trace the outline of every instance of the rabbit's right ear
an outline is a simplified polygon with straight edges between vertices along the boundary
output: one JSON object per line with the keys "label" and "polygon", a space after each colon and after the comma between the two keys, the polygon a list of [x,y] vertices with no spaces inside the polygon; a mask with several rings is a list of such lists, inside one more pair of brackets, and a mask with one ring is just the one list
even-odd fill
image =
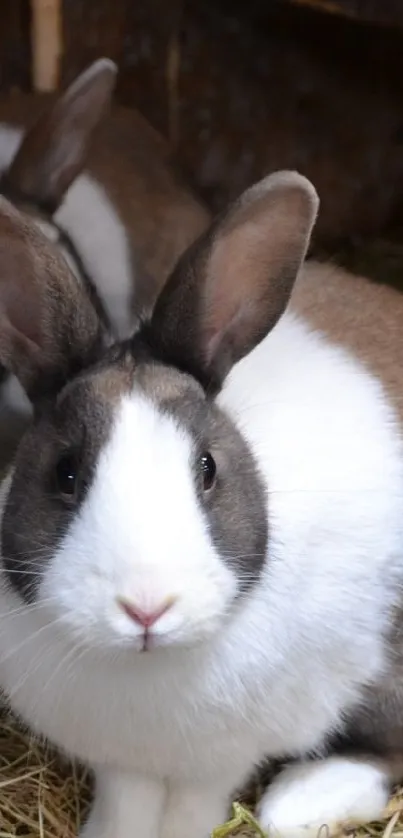
{"label": "rabbit's right ear", "polygon": [[265,179],[246,191],[195,245],[188,250],[165,286],[155,308],[150,330],[150,338],[158,347],[158,351],[168,362],[192,373],[206,386],[219,386],[233,365],[255,347],[275,325],[287,306],[298,272],[306,254],[319,203],[315,189],[306,178],[294,172],[280,172]]}
{"label": "rabbit's right ear", "polygon": [[99,59],[80,75],[58,100],[44,112],[37,122],[27,132],[5,177],[9,198],[14,190],[15,194],[45,208],[53,213],[57,208],[74,179],[79,175],[85,165],[95,131],[110,104],[116,83],[117,67],[110,59]]}
{"label": "rabbit's right ear", "polygon": [[0,197],[0,364],[17,377],[30,398],[34,402],[58,389],[74,374],[97,358],[104,344],[105,337],[100,320],[84,289],[70,271],[64,259],[36,226],[4,199]]}

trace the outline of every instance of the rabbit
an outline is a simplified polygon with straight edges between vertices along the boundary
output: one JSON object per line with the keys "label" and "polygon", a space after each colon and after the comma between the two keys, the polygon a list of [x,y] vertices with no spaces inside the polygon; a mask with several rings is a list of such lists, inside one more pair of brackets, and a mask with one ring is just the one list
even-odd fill
{"label": "rabbit", "polygon": [[[131,333],[134,320],[152,305],[157,293],[181,252],[204,230],[210,220],[207,210],[185,185],[171,162],[169,146],[136,111],[116,106],[110,110],[117,74],[117,66],[107,58],[94,61],[62,94],[55,97],[21,95],[0,98],[0,192],[33,218],[50,240],[56,242],[77,276],[86,284],[100,313],[121,339]],[[15,379],[11,379],[3,373],[1,392],[3,404],[18,418],[30,414],[30,407]],[[6,413],[2,418],[2,433],[10,426],[10,417]]]}
{"label": "rabbit", "polygon": [[320,202],[313,184],[295,171],[273,173],[246,191],[182,254],[156,301],[129,340],[112,340],[90,297],[42,231],[5,199],[0,199],[0,360],[19,380],[33,405],[33,419],[1,484],[0,683],[14,710],[37,733],[94,769],[96,788],[92,811],[82,827],[81,838],[206,838],[226,817],[232,796],[267,759],[287,764],[261,797],[257,813],[264,830],[287,837],[316,835],[322,823],[335,835],[341,824],[368,821],[383,813],[392,783],[403,776],[403,651],[401,638],[403,565],[403,400],[403,299],[397,291],[305,259]]}

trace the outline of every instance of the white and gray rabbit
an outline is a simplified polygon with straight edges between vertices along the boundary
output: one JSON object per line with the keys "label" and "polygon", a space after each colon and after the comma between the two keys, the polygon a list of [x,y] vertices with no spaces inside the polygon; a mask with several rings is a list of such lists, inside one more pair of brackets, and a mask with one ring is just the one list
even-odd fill
{"label": "white and gray rabbit", "polygon": [[225,818],[231,798],[255,768],[268,758],[293,759],[264,794],[258,811],[262,825],[284,836],[315,835],[322,823],[335,832],[341,823],[378,817],[387,802],[390,785],[400,775],[403,744],[402,591],[403,569],[403,299],[397,292],[325,266],[303,263],[318,208],[317,192],[303,176],[288,171],[270,176],[244,193],[182,257],[159,297],[152,316],[131,339],[112,346],[88,295],[40,231],[3,199],[0,203],[0,361],[19,378],[33,404],[34,416],[1,489],[0,682],[15,709],[35,730],[95,769],[96,802],[81,835],[89,838],[205,838]]}

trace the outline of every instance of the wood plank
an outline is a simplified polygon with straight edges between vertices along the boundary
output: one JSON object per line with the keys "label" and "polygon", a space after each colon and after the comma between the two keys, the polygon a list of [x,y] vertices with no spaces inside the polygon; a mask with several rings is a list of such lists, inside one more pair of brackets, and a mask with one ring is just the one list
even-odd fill
{"label": "wood plank", "polygon": [[[179,109],[177,159],[205,199],[217,210],[256,179],[278,168],[297,168],[313,180],[319,191],[322,204],[316,234],[317,241],[331,247],[341,239],[358,236],[371,237],[388,227],[403,199],[403,36],[401,31],[355,24],[341,16],[326,15],[285,4],[258,0],[220,0],[187,0],[181,25],[178,87]],[[163,0],[153,0],[149,4],[132,4],[125,42],[124,68],[119,85],[120,101],[138,107],[151,122],[168,135],[169,92],[166,80],[169,41],[160,24]]]}
{"label": "wood plank", "polygon": [[27,90],[30,85],[31,60],[30,25],[30,11],[29,0],[1,0],[0,5],[0,87],[3,92],[16,88]]}
{"label": "wood plank", "polygon": [[128,0],[63,0],[63,53],[61,67],[61,75],[63,84],[69,83],[88,65],[94,60],[100,57],[105,56],[120,62],[124,45],[125,33],[126,12]]}

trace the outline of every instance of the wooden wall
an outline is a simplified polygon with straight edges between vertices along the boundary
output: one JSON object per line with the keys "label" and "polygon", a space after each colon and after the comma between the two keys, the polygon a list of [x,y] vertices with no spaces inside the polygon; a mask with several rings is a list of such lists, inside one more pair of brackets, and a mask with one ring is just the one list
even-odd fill
{"label": "wooden wall", "polygon": [[63,0],[63,54],[61,72],[62,83],[68,83],[86,66],[101,55],[105,55],[121,64],[123,55],[126,29],[126,8],[134,0]]}
{"label": "wooden wall", "polygon": [[[350,17],[362,21],[384,25],[403,26],[403,5],[401,0],[291,0],[293,3],[301,6],[310,7],[318,11]],[[290,0],[285,0],[285,2],[290,2]]]}
{"label": "wooden wall", "polygon": [[[146,0],[63,0],[63,48],[60,77],[65,85],[94,58],[107,54],[120,65],[118,100],[125,105],[137,107],[173,144],[178,160],[191,181],[213,208],[217,208],[253,181],[272,169],[297,167],[311,177],[323,198],[319,229],[322,240],[343,240],[349,230],[358,236],[393,227],[397,219],[403,225],[403,25],[403,0],[247,0]],[[0,89],[29,89],[31,58],[29,0],[0,0]],[[350,21],[340,11],[359,18],[395,24],[390,27]],[[324,14],[306,7],[315,5],[337,14]]]}
{"label": "wooden wall", "polygon": [[[101,55],[107,55],[119,61],[123,53],[125,32],[124,24],[127,0],[63,0],[63,50],[61,68],[61,83],[68,82],[87,64]],[[31,84],[31,26],[30,0],[0,0],[0,89],[4,91],[16,88],[28,90]]]}
{"label": "wooden wall", "polygon": [[0,5],[0,90],[10,90],[14,88],[28,89],[30,84],[31,61],[30,38],[30,7],[29,0],[1,0]]}
{"label": "wooden wall", "polygon": [[[277,168],[298,168],[311,177],[324,199],[317,232],[324,241],[343,240],[352,230],[357,237],[391,226],[403,193],[403,31],[355,23],[340,16],[322,14],[280,2],[245,0],[186,1],[180,14],[176,9],[177,40],[173,39],[174,26],[162,26],[158,0],[149,0],[149,4],[130,4],[124,54],[124,70],[119,87],[120,100],[126,104],[136,104],[157,127],[169,136],[172,122],[178,158],[197,190],[216,209],[262,175]],[[178,50],[177,75],[169,84],[169,48]]]}
{"label": "wooden wall", "polygon": [[[82,67],[101,54],[107,54],[128,68],[143,67],[143,59],[152,57],[147,70],[149,77],[153,66],[154,78],[146,82],[146,87],[152,86],[157,99],[166,80],[155,65],[159,50],[165,50],[167,42],[180,23],[192,17],[195,9],[208,11],[219,18],[225,6],[233,12],[234,24],[246,18],[250,22],[257,18],[271,24],[274,18],[284,18],[280,7],[298,7],[327,13],[334,22],[334,15],[369,23],[389,26],[396,29],[403,28],[403,0],[250,0],[245,4],[243,0],[235,0],[228,5],[222,0],[150,0],[146,3],[138,3],[131,0],[62,0],[63,12],[63,52],[61,72],[61,80],[66,83],[77,74]],[[0,88],[4,90],[16,87],[29,89],[31,77],[30,0],[0,0]],[[305,18],[308,30],[312,24],[322,26],[324,16],[320,14],[313,19]],[[286,11],[287,18],[291,22],[293,16]]]}

